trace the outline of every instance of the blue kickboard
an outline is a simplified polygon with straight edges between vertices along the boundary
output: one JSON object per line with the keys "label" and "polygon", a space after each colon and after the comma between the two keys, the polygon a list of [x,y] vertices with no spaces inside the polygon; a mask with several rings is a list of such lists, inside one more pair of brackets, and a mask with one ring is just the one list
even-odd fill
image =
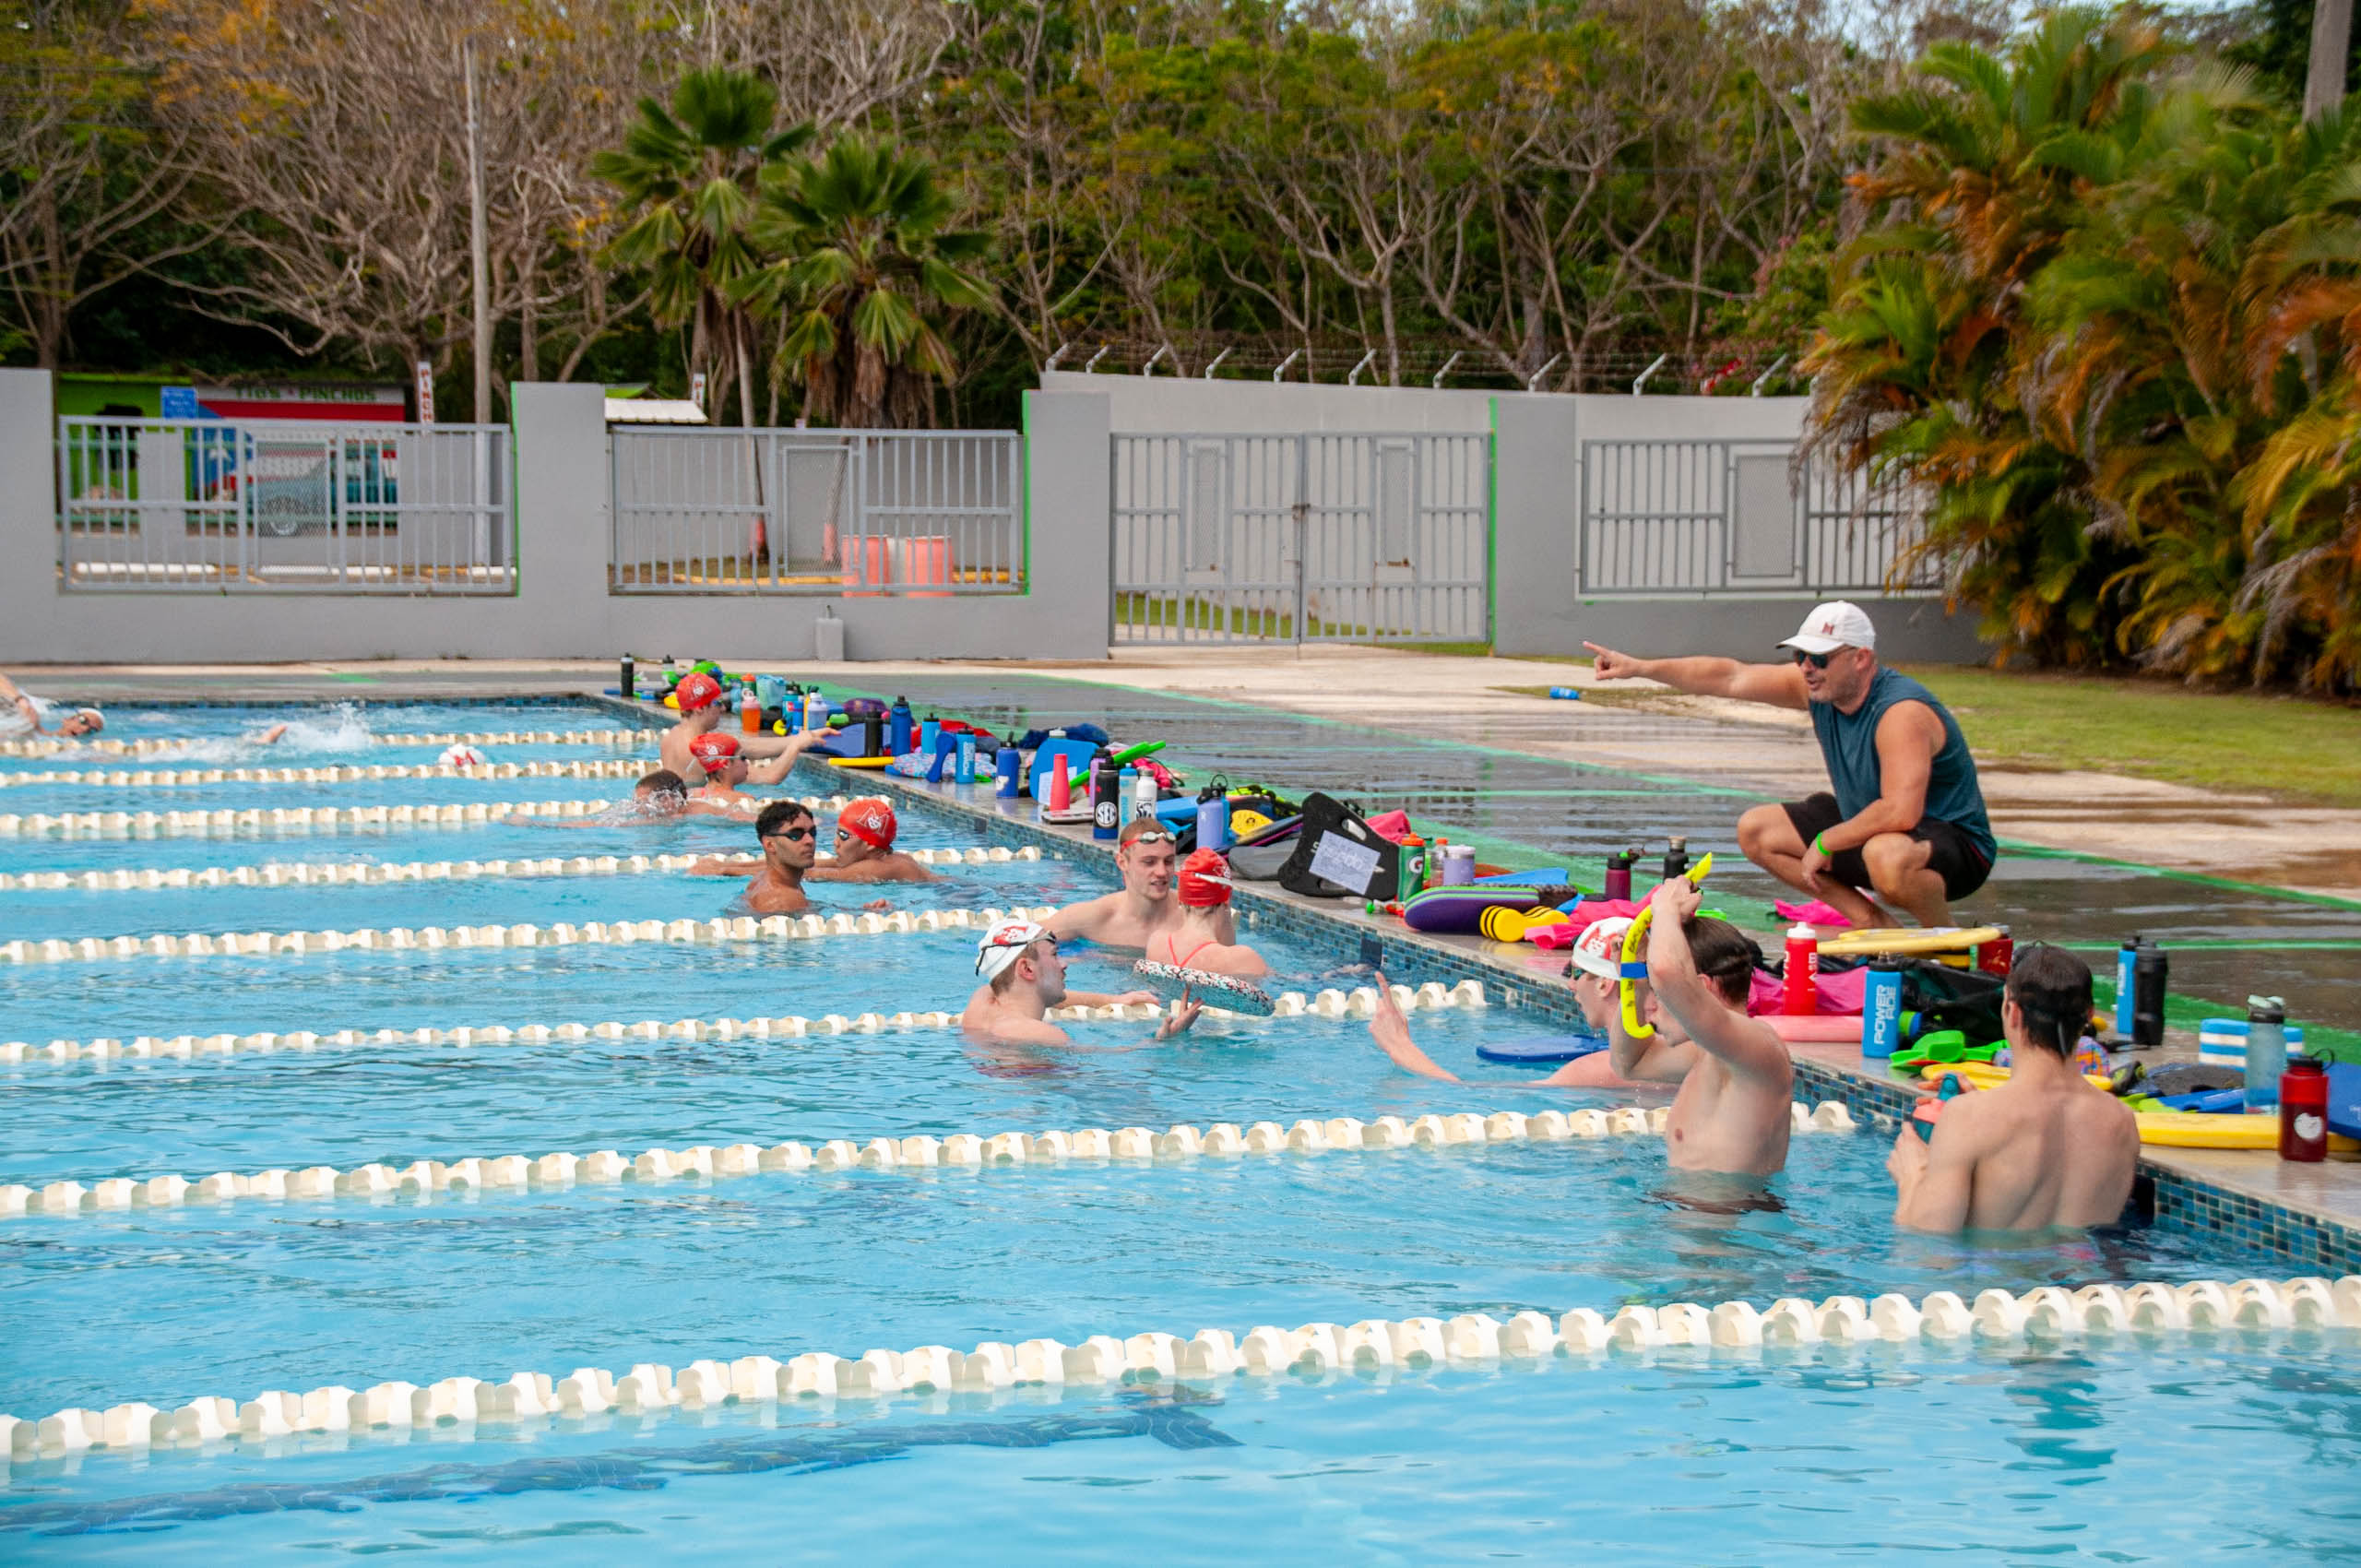
{"label": "blue kickboard", "polygon": [[2344,1136],[2361,1138],[2361,1063],[2338,1063],[2329,1066],[2330,1089],[2328,1119],[2330,1131]]}
{"label": "blue kickboard", "polygon": [[1578,1033],[1570,1035],[1529,1037],[1513,1040],[1478,1044],[1476,1054],[1485,1061],[1505,1064],[1532,1065],[1556,1064],[1576,1060],[1607,1049],[1607,1041],[1603,1036]]}

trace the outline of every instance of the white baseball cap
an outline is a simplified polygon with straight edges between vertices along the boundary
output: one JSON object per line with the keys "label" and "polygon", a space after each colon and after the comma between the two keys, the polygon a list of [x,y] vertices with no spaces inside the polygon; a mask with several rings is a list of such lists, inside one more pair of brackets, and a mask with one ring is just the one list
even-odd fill
{"label": "white baseball cap", "polygon": [[1814,654],[1825,654],[1845,647],[1875,649],[1876,629],[1864,611],[1847,600],[1822,602],[1809,612],[1797,633],[1775,646]]}
{"label": "white baseball cap", "polygon": [[1046,928],[1033,921],[1011,918],[992,923],[979,940],[976,972],[989,982],[1022,956],[1035,943],[1050,936]]}
{"label": "white baseball cap", "polygon": [[1629,917],[1609,917],[1592,922],[1577,939],[1571,955],[1572,963],[1583,971],[1595,977],[1612,980],[1620,979],[1620,951],[1623,939],[1633,921]]}

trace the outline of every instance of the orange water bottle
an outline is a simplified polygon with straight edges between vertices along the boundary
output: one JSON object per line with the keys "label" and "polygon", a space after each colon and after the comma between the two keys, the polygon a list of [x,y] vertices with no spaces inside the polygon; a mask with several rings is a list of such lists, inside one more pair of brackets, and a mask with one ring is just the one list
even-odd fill
{"label": "orange water bottle", "polygon": [[748,679],[742,685],[741,710],[742,731],[748,734],[758,734],[762,729],[762,710],[753,682]]}
{"label": "orange water bottle", "polygon": [[1787,932],[1780,1012],[1788,1016],[1812,1016],[1818,1013],[1817,975],[1817,932],[1810,924],[1799,921]]}

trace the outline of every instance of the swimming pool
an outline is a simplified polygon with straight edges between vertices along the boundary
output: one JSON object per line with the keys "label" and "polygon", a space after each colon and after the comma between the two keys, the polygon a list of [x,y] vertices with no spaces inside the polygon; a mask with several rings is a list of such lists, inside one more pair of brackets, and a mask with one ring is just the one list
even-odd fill
{"label": "swimming pool", "polygon": [[[1275,1376],[777,1401],[289,1436],[18,1459],[0,1512],[12,1560],[433,1550],[462,1562],[532,1548],[558,1562],[776,1548],[784,1527],[813,1559],[1157,1551],[1184,1559],[1299,1550],[1402,1558],[1596,1550],[1622,1558],[1784,1560],[1913,1550],[2186,1558],[2248,1548],[2327,1554],[2361,1548],[2361,1518],[2332,1491],[2284,1511],[2239,1506],[2305,1460],[2332,1477],[2361,1438],[2349,1331],[2288,1330],[1711,1351],[1686,1346]],[[1294,1154],[831,1170],[185,1204],[0,1220],[1,1406],[15,1414],[407,1382],[830,1352],[1299,1324],[1799,1298],[2285,1276],[2284,1261],[2155,1230],[1995,1252],[1897,1236],[1880,1134],[1799,1135],[1774,1213],[1698,1214],[1667,1199],[1660,1146],[1643,1135]],[[1609,1107],[1476,1061],[1477,1043],[1555,1027],[1506,1007],[1419,1010],[1413,1027],[1464,1088],[1393,1073],[1350,1016],[1212,1021],[1168,1046],[1050,1062],[980,1055],[939,1024],[777,1038],[517,1038],[526,1026],[955,1011],[972,986],[972,929],[744,941],[89,959],[0,968],[8,1039],[312,1033],[306,1047],[28,1061],[0,1067],[13,1132],[0,1183],[281,1169],[842,1139]],[[706,919],[726,912],[730,885],[653,870],[374,885],[11,890],[0,938]],[[657,828],[531,827],[0,844],[0,872],[640,856],[744,848],[745,829],[699,823]],[[1110,885],[1098,862],[1051,857],[963,866],[896,899],[917,912],[1054,904]],[[374,732],[594,728],[603,711],[375,707],[322,724],[320,760],[383,759]],[[570,780],[219,786],[233,806],[592,795]],[[1329,944],[1259,933],[1291,990],[1367,983]],[[200,709],[117,719],[234,737],[263,714]],[[912,809],[905,841],[943,849],[981,844],[971,825]],[[500,761],[641,754],[629,745],[493,746]],[[1088,1045],[1140,1045],[1149,1026],[1104,1018],[1074,1026]],[[93,809],[138,810],[142,790],[74,785]],[[1117,989],[1123,965],[1089,955],[1073,983]]]}

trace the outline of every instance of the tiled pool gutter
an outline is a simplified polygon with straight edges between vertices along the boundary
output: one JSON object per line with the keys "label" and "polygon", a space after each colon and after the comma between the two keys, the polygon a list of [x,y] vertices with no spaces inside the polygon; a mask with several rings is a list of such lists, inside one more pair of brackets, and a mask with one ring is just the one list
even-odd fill
{"label": "tiled pool gutter", "polygon": [[[2236,1244],[2261,1249],[2329,1275],[2361,1273],[2361,1164],[2294,1164],[2248,1150],[2144,1149],[2135,1206],[2160,1229],[2221,1237]],[[1560,978],[1505,956],[1528,952],[1477,937],[1417,933],[1390,917],[1371,917],[1348,900],[1322,900],[1293,895],[1271,884],[1241,883],[1235,901],[1244,924],[1287,932],[1350,953],[1371,942],[1393,980],[1403,981],[1479,980],[1504,1004],[1559,1023],[1579,1024],[1581,1012]],[[1111,845],[1093,838],[1087,827],[1037,823],[1029,801],[1001,802],[989,781],[973,786],[931,785],[875,771],[838,769],[807,760],[798,766],[825,778],[828,792],[881,792],[924,804],[975,827],[984,844],[1034,845],[1074,856],[1111,856]],[[1914,1103],[1912,1090],[1844,1047],[1803,1046],[1793,1049],[1801,1099],[1840,1099],[1857,1118],[1894,1127]]]}

